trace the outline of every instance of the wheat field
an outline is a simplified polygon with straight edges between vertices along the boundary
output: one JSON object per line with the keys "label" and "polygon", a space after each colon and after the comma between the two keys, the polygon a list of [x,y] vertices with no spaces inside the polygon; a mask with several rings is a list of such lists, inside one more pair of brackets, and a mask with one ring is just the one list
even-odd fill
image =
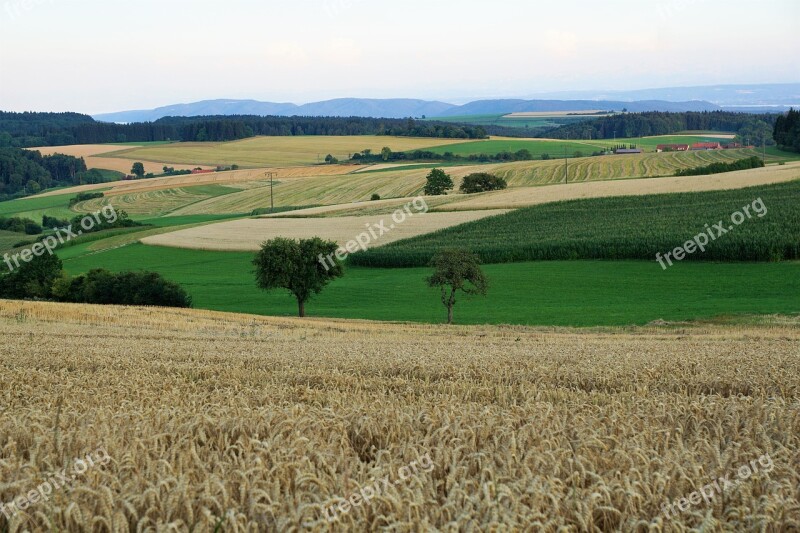
{"label": "wheat field", "polygon": [[405,151],[461,143],[464,139],[451,139],[375,136],[365,135],[363,136],[294,136],[272,137],[262,136],[222,143],[197,143],[185,142],[166,145],[147,146],[118,151],[110,155],[114,157],[148,161],[175,161],[185,164],[226,165],[236,164],[244,168],[304,165],[324,162],[326,155],[330,154],[341,160],[349,159],[352,154],[368,148],[378,154],[384,146],[389,146],[394,151]]}
{"label": "wheat field", "polygon": [[[0,424],[0,502],[8,502],[39,485],[47,475],[102,446],[111,460],[8,520],[0,512],[0,530],[6,531],[443,531],[796,531],[800,526],[800,326],[796,319],[769,319],[749,326],[671,326],[597,331],[500,327],[469,328],[255,317],[202,311],[104,307],[0,301],[0,336],[3,342]],[[768,453],[775,468],[756,474],[719,497],[667,518],[662,506],[750,463]],[[384,488],[380,495],[331,517],[325,511],[379,479],[399,480],[403,467],[428,454],[432,468]]]}
{"label": "wheat field", "polygon": [[[104,155],[118,151],[124,147],[117,145],[100,145],[85,145],[51,146],[31,148],[31,150],[38,150],[44,155],[51,155],[57,153],[79,157],[83,157],[88,168],[96,168],[116,171],[125,174],[130,174],[133,160]],[[211,168],[203,165],[172,163],[168,160],[142,161],[147,173],[159,174],[163,172],[163,166],[169,166],[179,170],[190,170],[199,166],[206,168]],[[141,146],[127,146],[126,149],[132,149],[141,148]]]}
{"label": "wheat field", "polygon": [[337,242],[343,249],[347,242],[360,238],[365,244],[365,248],[375,247],[488,217],[506,213],[506,210],[463,211],[447,213],[422,213],[415,207],[409,206],[409,210],[405,212],[398,206],[399,214],[378,214],[370,216],[341,216],[327,219],[313,218],[290,218],[267,217],[242,219],[211,224],[145,237],[140,242],[150,245],[207,250],[232,251],[257,251],[264,241],[278,237],[297,239],[318,237]]}

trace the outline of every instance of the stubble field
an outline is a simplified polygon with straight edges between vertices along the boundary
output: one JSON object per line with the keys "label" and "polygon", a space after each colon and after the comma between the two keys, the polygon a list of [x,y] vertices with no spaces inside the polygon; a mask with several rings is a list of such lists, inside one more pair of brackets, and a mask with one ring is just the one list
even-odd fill
{"label": "stubble field", "polygon": [[252,167],[306,165],[324,162],[326,155],[330,154],[341,160],[347,160],[353,153],[368,149],[378,154],[384,146],[389,146],[394,151],[402,151],[448,145],[463,142],[461,139],[446,139],[376,136],[308,136],[266,137],[262,136],[224,143],[179,143],[168,145],[149,146],[118,151],[110,155],[117,157],[137,160],[160,161],[174,161],[187,164],[226,165],[236,164],[244,168]]}
{"label": "stubble field", "polygon": [[[171,530],[176,531],[440,530],[647,531],[791,531],[800,527],[800,336],[796,320],[764,319],[773,324],[741,327],[706,326],[587,331],[509,327],[451,328],[353,322],[294,320],[192,311],[100,307],[0,301],[0,339],[5,347],[0,394],[0,502],[7,502],[38,487],[47,476],[102,446],[111,459],[10,519],[0,514],[0,529],[83,531]],[[724,476],[740,482],[706,502],[688,503],[692,493]],[[375,497],[347,508],[343,501],[384,477],[391,482]],[[428,455],[432,468],[406,477],[402,469]],[[665,503],[687,498],[685,509],[663,514]],[[756,472],[741,479],[741,467],[756,464]],[[329,507],[341,505],[331,524]]]}

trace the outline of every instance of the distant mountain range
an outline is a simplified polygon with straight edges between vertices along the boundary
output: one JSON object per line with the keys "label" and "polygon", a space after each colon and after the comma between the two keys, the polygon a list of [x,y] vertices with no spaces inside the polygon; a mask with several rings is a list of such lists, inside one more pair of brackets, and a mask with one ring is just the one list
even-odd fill
{"label": "distant mountain range", "polygon": [[[415,99],[385,99],[343,98],[303,104],[283,103],[222,99],[172,105],[149,110],[135,110],[93,115],[97,121],[124,123],[151,121],[168,116],[200,116],[223,115],[369,117],[394,118],[417,117],[446,117],[501,114],[520,112],[607,110],[636,112],[655,111],[681,112],[690,111],[738,110],[751,112],[773,110],[781,111],[791,105],[800,103],[800,84],[780,84],[776,85],[759,85],[715,86],[703,88],[678,88],[606,93],[579,92],[554,94],[564,95],[559,99],[503,99],[477,100],[463,105]],[[598,94],[606,94],[603,98],[591,97]]]}

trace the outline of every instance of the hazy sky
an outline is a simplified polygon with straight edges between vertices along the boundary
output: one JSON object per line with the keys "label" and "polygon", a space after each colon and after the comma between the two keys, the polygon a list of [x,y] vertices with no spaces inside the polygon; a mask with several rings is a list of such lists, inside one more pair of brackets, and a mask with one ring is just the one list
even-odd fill
{"label": "hazy sky", "polygon": [[92,113],[144,108],[214,98],[244,98],[301,103],[339,97],[410,97],[454,101],[468,97],[529,96],[541,91],[587,89],[608,90],[725,83],[798,82],[800,67],[800,0],[565,0],[538,2],[531,0],[285,0],[134,0],[0,0],[0,110],[78,111]]}

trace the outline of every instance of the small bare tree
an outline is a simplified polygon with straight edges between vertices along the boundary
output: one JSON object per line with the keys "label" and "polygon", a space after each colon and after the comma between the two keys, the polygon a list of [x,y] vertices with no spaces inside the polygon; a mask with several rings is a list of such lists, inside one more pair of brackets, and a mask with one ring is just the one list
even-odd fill
{"label": "small bare tree", "polygon": [[478,256],[466,250],[450,249],[441,251],[434,256],[430,264],[435,270],[434,274],[427,279],[428,286],[441,289],[441,299],[447,310],[447,324],[453,324],[453,309],[456,303],[456,294],[459,290],[466,294],[474,294],[485,295],[488,288],[488,281],[480,267],[480,260]]}

